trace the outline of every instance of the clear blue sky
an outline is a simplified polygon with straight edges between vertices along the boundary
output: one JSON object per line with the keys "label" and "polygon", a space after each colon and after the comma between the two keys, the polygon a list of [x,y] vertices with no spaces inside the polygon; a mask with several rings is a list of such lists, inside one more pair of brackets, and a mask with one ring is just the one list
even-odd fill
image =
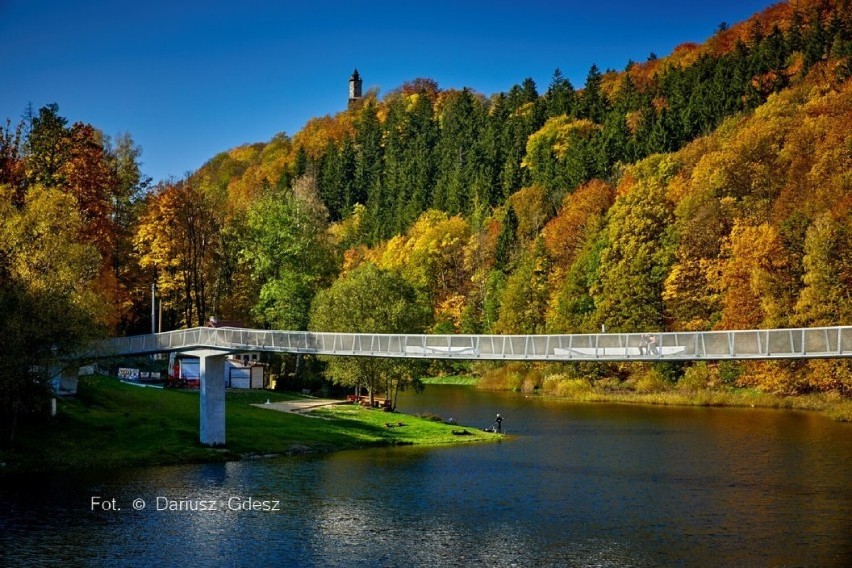
{"label": "clear blue sky", "polygon": [[377,87],[382,94],[417,76],[434,79],[442,89],[468,87],[486,95],[507,90],[530,76],[544,93],[556,67],[580,89],[593,62],[603,69],[623,69],[628,60],[644,61],[651,52],[664,56],[683,41],[701,42],[713,34],[720,22],[737,23],[774,2],[755,0],[699,1],[669,0],[582,2],[551,0],[432,1],[372,0],[366,2],[251,0],[231,1],[135,0],[0,0],[0,119],[17,122],[29,102],[36,109],[55,101],[69,122],[86,121],[111,136],[128,131],[143,150],[143,171],[157,180],[195,170],[214,155],[241,144],[268,140],[277,133],[295,134],[311,117],[337,113],[346,107],[349,75],[356,66],[364,79],[364,89]]}

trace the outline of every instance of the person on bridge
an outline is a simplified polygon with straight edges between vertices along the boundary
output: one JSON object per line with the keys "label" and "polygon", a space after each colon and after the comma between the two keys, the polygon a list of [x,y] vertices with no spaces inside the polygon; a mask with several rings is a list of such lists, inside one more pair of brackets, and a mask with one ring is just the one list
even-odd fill
{"label": "person on bridge", "polygon": [[639,355],[645,355],[647,348],[649,344],[650,338],[649,334],[646,333],[641,336],[640,340],[639,349]]}
{"label": "person on bridge", "polygon": [[502,423],[503,419],[499,413],[496,415],[495,422],[495,432],[498,433],[502,433]]}
{"label": "person on bridge", "polygon": [[648,354],[659,355],[659,352],[657,344],[657,337],[654,335],[650,335],[648,341]]}

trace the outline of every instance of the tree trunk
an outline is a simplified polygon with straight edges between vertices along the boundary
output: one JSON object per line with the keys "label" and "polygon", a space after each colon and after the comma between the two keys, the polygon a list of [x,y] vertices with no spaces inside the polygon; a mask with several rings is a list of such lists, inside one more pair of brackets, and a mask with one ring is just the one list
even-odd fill
{"label": "tree trunk", "polygon": [[398,379],[393,390],[393,395],[391,407],[391,411],[395,411],[397,407],[398,395],[399,394],[401,381]]}

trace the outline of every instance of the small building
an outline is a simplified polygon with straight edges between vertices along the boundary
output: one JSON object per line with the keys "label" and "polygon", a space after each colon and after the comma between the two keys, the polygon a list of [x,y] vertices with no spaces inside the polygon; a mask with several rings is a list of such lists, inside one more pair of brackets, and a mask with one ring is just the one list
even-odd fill
{"label": "small building", "polygon": [[266,365],[259,362],[257,353],[246,353],[229,356],[226,360],[226,379],[228,388],[253,389],[262,389],[265,385],[265,371]]}
{"label": "small building", "polygon": [[[261,389],[265,387],[265,373],[266,365],[259,362],[258,353],[240,353],[229,355],[225,361],[225,380],[227,388],[250,389]],[[174,386],[196,388],[200,387],[200,361],[198,357],[173,352],[170,356],[169,369],[169,383]]]}

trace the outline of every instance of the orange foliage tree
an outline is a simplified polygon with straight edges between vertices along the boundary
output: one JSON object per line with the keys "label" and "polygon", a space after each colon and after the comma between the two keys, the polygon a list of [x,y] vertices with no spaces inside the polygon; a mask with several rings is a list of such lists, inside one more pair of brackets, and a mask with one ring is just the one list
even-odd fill
{"label": "orange foliage tree", "polygon": [[166,309],[177,312],[180,324],[187,326],[205,325],[212,302],[215,252],[214,245],[215,235],[220,228],[209,205],[209,198],[186,180],[174,183],[163,183],[146,199],[146,209],[140,218],[134,241],[141,268],[152,271]]}
{"label": "orange foliage tree", "polygon": [[783,275],[787,266],[787,256],[776,229],[768,224],[753,226],[737,222],[722,247],[722,258],[717,278],[712,284],[722,293],[722,315],[718,329],[748,329],[765,327],[782,326],[788,313],[785,300]]}
{"label": "orange foliage tree", "polygon": [[581,186],[573,193],[567,195],[564,199],[559,213],[547,223],[542,232],[546,249],[555,266],[565,269],[571,264],[584,244],[587,227],[594,217],[603,215],[613,203],[615,195],[614,187],[603,181],[595,179]]}

